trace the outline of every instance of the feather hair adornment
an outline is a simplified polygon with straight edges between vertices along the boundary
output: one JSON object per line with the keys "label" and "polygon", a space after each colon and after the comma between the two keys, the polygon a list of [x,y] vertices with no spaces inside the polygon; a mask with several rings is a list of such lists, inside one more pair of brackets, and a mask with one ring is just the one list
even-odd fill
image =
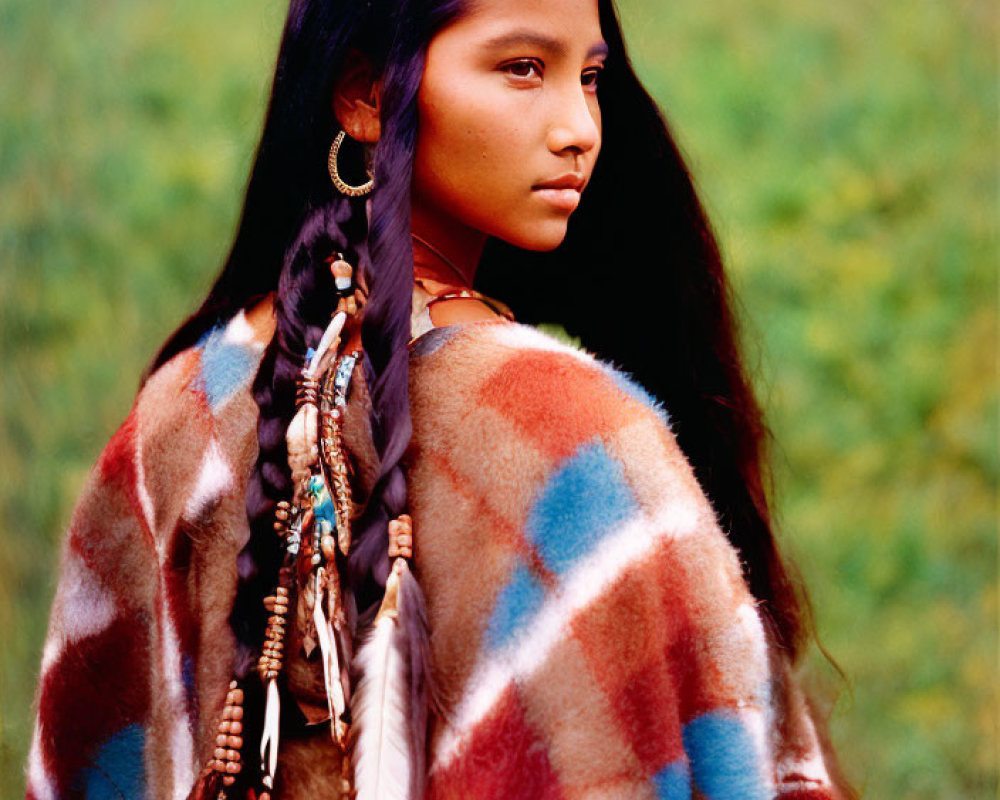
{"label": "feather hair adornment", "polygon": [[339,311],[333,317],[324,332],[316,349],[307,353],[307,365],[303,368],[299,382],[297,396],[297,410],[286,429],[286,443],[288,454],[288,462],[293,485],[293,501],[299,505],[304,503],[306,496],[306,488],[313,469],[319,460],[318,433],[319,410],[318,405],[318,377],[325,372],[336,355],[341,333],[347,316]]}
{"label": "feather hair adornment", "polygon": [[335,636],[334,626],[326,611],[327,605],[324,601],[325,585],[327,578],[327,571],[322,566],[315,572],[315,590],[313,612],[313,619],[321,652],[325,687],[331,722],[331,732],[334,740],[342,747],[346,744],[347,727],[343,719],[346,708],[347,699],[342,682],[342,673],[339,648]]}
{"label": "feather hair adornment", "polygon": [[271,677],[267,682],[266,695],[266,707],[263,732],[260,748],[262,783],[269,793],[274,787],[274,780],[277,769],[279,738],[280,714],[280,698],[276,678]]}
{"label": "feather hair adornment", "polygon": [[406,569],[400,576],[398,625],[402,628],[407,659],[410,699],[410,738],[413,761],[411,788],[411,798],[419,798],[423,796],[426,773],[426,753],[428,730],[428,715],[432,711],[443,717],[442,706],[433,679],[428,622],[423,593],[416,577],[410,569]]}
{"label": "feather hair adornment", "polygon": [[412,698],[409,685],[408,645],[404,626],[400,624],[399,592],[402,576],[410,573],[404,558],[396,558],[387,580],[385,595],[374,621],[356,652],[355,664],[360,674],[352,700],[352,757],[357,800],[408,800],[411,796],[415,768],[411,736]]}
{"label": "feather hair adornment", "polygon": [[[422,590],[412,571],[408,568],[400,572],[398,622],[405,647],[410,698],[410,733],[413,764],[411,788],[411,797],[420,798],[423,794],[425,777],[428,716],[432,710],[441,716],[445,716],[433,680],[427,616]],[[413,520],[409,514],[402,514],[388,524],[389,541],[388,556],[409,562],[413,555]]]}
{"label": "feather hair adornment", "polygon": [[303,377],[310,380],[315,380],[329,368],[331,358],[336,355],[340,334],[344,326],[347,316],[344,312],[337,312],[333,316],[323,334],[319,343],[309,359],[307,365],[303,371]]}

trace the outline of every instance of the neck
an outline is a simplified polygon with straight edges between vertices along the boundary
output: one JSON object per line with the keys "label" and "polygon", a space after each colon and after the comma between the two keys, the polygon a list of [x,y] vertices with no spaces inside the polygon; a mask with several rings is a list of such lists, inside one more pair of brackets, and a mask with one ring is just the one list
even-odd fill
{"label": "neck", "polygon": [[449,215],[428,213],[421,204],[414,202],[411,213],[411,231],[431,247],[413,238],[414,276],[450,284],[472,287],[477,269],[487,238],[486,233],[462,224]]}

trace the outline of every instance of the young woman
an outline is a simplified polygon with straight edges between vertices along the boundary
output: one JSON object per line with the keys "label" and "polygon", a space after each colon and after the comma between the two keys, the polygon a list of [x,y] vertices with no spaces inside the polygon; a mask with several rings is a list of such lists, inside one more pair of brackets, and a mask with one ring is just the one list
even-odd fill
{"label": "young woman", "polygon": [[[794,586],[775,547],[765,494],[762,419],[740,362],[720,256],[691,182],[659,112],[630,67],[612,0],[291,0],[263,133],[232,252],[209,296],[157,354],[132,412],[100,458],[71,523],[42,666],[38,720],[28,768],[28,796],[468,798],[826,798],[842,796],[791,668],[808,636]],[[558,323],[587,349],[574,349],[522,323]]]}

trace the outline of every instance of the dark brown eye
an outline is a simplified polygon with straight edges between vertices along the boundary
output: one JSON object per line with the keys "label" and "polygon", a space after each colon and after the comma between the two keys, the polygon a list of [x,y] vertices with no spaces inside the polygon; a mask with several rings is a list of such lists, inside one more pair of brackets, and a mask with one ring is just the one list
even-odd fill
{"label": "dark brown eye", "polygon": [[583,85],[588,88],[596,88],[598,84],[600,74],[603,70],[603,68],[594,68],[583,73],[582,80]]}
{"label": "dark brown eye", "polygon": [[531,71],[535,70],[540,78],[541,68],[534,60],[526,59],[522,59],[505,65],[502,69],[518,78],[526,78],[531,77]]}

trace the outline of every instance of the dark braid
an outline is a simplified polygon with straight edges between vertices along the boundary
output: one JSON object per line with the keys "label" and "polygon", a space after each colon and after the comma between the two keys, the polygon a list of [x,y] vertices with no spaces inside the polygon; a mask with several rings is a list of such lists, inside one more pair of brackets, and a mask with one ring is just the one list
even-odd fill
{"label": "dark braid", "polygon": [[373,441],[380,460],[380,471],[363,518],[357,528],[357,543],[348,556],[348,577],[363,620],[365,608],[372,611],[388,576],[387,521],[406,511],[406,481],[399,463],[411,438],[408,385],[408,349],[413,281],[413,256],[410,235],[410,185],[416,129],[416,94],[423,68],[423,50],[391,54],[383,90],[385,124],[375,151],[381,183],[374,195],[371,227],[368,240],[373,265],[377,263],[377,274],[370,276],[371,293],[362,319],[362,342],[365,353],[365,372],[370,394]]}
{"label": "dark braid", "polygon": [[333,312],[337,300],[332,276],[325,260],[334,250],[342,251],[353,264],[367,263],[366,224],[364,202],[337,196],[324,205],[309,211],[284,261],[275,302],[276,328],[254,383],[253,394],[259,408],[258,429],[259,456],[248,486],[246,504],[251,530],[250,539],[239,558],[239,585],[231,622],[240,642],[256,647],[263,633],[267,616],[260,599],[274,587],[280,562],[279,541],[271,526],[276,502],[290,497],[292,489],[285,438],[287,427],[295,411],[296,382],[302,369],[307,349],[317,344]]}

